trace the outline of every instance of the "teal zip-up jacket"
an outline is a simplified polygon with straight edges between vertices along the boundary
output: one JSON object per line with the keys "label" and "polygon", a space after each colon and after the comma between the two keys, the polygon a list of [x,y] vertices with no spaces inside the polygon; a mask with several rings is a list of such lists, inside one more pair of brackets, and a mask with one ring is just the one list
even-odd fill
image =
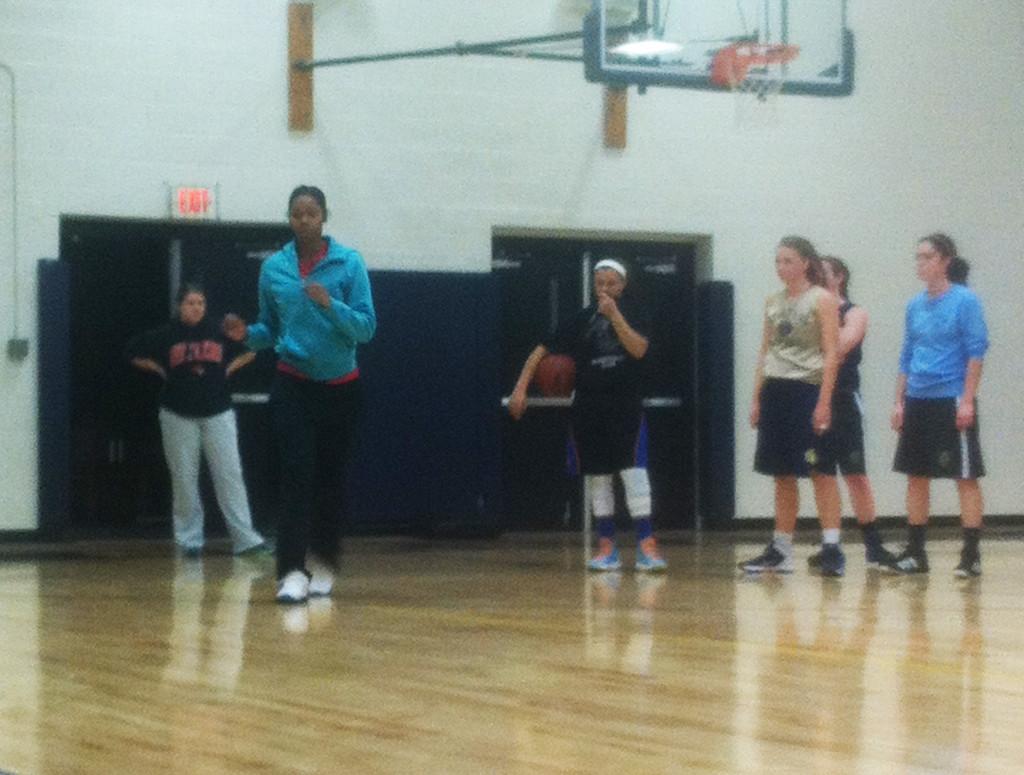
{"label": "teal zip-up jacket", "polygon": [[[264,261],[259,278],[259,320],[248,327],[246,343],[252,350],[274,347],[280,360],[294,367],[313,380],[326,381],[346,375],[357,367],[356,354],[357,345],[368,342],[376,331],[376,319],[368,276],[363,258],[357,251],[326,237],[328,244],[326,256],[317,264],[305,280],[300,276],[298,258],[294,239]],[[331,298],[330,308],[323,308],[306,295],[304,288],[306,281],[322,284]]]}

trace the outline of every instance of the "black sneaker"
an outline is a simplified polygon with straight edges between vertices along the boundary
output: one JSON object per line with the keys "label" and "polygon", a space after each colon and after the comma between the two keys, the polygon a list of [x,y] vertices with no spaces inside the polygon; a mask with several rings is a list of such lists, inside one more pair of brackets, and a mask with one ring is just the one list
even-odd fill
{"label": "black sneaker", "polygon": [[981,574],[981,567],[980,554],[976,552],[969,553],[965,550],[962,550],[959,563],[954,570],[954,576],[961,578],[968,578],[979,577]]}
{"label": "black sneaker", "polygon": [[833,577],[843,577],[845,570],[845,556],[842,550],[838,544],[824,544],[820,553],[820,571],[822,576]]}
{"label": "black sneaker", "polygon": [[785,573],[793,573],[792,557],[785,555],[777,549],[772,541],[766,548],[762,554],[749,560],[739,563],[738,567],[746,573],[760,573],[764,572]]}
{"label": "black sneaker", "polygon": [[865,559],[867,567],[871,569],[879,569],[889,567],[897,561],[897,556],[885,548],[883,544],[879,543],[874,545],[865,546]]}
{"label": "black sneaker", "polygon": [[886,569],[893,572],[907,575],[928,573],[929,567],[926,553],[923,550],[918,553],[912,553],[909,549],[905,549],[899,556],[893,558],[892,562],[886,565]]}
{"label": "black sneaker", "polygon": [[[865,561],[868,569],[881,569],[889,566],[896,561],[897,557],[880,543],[876,545],[865,545]],[[821,568],[822,557],[821,550],[807,557],[807,562],[809,569],[816,570]]]}

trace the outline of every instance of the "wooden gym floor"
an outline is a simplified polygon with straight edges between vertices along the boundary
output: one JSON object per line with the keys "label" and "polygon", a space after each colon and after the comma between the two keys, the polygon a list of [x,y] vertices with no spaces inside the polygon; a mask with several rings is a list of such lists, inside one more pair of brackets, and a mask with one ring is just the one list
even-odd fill
{"label": "wooden gym floor", "polygon": [[272,558],[240,559],[217,553],[198,560],[178,559],[167,542],[79,543],[57,547],[0,546],[0,771],[15,773],[249,773],[1019,773],[1024,770],[1024,653],[1019,534],[993,535],[984,545],[984,577],[964,582],[951,577],[959,546],[954,532],[930,543],[931,576],[902,578],[866,571],[855,534],[846,535],[850,570],[841,581],[819,579],[801,568],[790,578],[744,579],[733,572],[734,562],[761,547],[760,537],[668,535],[664,543],[671,570],[664,578],[583,573],[578,534],[508,535],[496,541],[426,541],[404,538],[352,539],[335,599],[287,609],[273,604]]}

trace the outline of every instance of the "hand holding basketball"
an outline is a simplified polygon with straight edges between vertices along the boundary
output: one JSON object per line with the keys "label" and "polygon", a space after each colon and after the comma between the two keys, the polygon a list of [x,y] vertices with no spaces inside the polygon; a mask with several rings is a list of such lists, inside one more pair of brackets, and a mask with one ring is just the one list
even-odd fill
{"label": "hand holding basketball", "polygon": [[240,342],[245,339],[247,332],[247,327],[245,321],[236,314],[230,313],[224,316],[222,323],[222,330],[225,336],[235,342]]}
{"label": "hand holding basketball", "polygon": [[527,408],[527,398],[525,389],[515,389],[510,396],[508,406],[509,414],[516,420],[520,420]]}

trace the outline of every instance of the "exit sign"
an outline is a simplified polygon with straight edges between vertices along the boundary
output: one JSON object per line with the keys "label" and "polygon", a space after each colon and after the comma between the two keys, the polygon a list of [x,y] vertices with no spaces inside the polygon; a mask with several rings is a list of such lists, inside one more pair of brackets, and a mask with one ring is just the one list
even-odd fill
{"label": "exit sign", "polygon": [[172,218],[179,219],[211,220],[217,218],[217,200],[215,188],[187,186],[170,187],[170,214]]}

